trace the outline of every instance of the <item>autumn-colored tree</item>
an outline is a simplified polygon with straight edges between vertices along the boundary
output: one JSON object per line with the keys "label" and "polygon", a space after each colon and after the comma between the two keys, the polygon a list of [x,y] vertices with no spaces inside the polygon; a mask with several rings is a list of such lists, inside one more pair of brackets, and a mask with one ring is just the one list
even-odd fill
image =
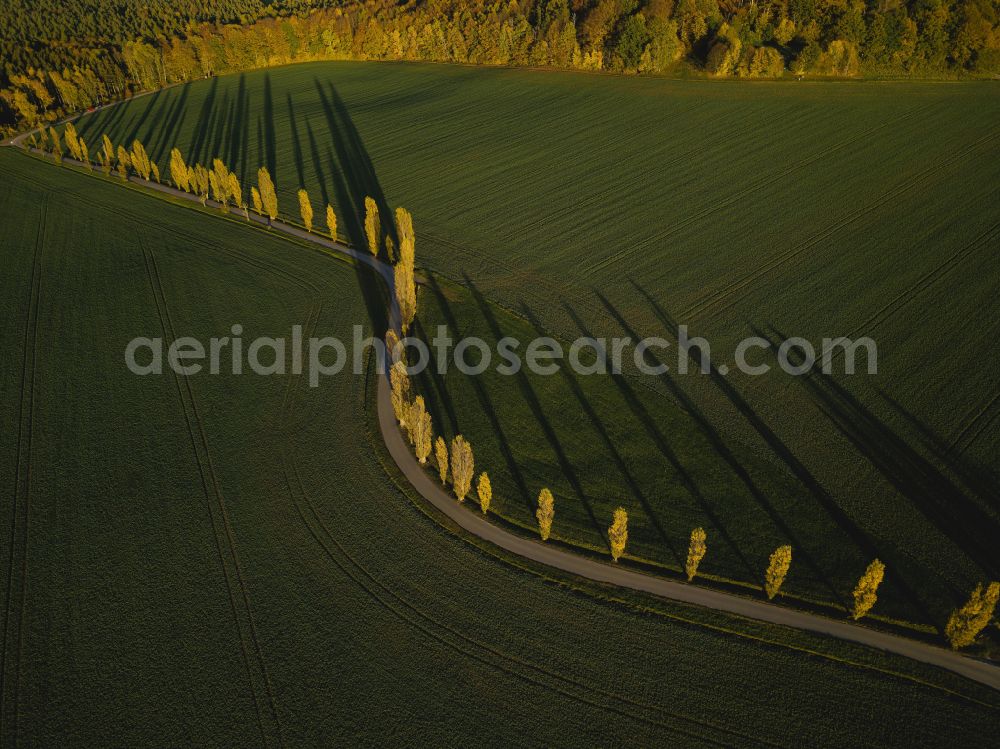
{"label": "autumn-colored tree", "polygon": [[543,488],[539,494],[537,503],[536,518],[538,522],[541,539],[545,541],[549,539],[554,518],[554,499],[552,494],[548,488]]}
{"label": "autumn-colored tree", "polygon": [[483,514],[488,513],[492,498],[492,487],[487,473],[483,471],[480,475],[477,487],[477,493],[479,500],[481,509]]}
{"label": "autumn-colored tree", "polygon": [[368,247],[373,256],[377,256],[378,254],[381,237],[381,228],[378,207],[374,199],[370,197],[366,197],[364,202],[365,204],[365,219],[364,223],[366,236],[368,243]]}
{"label": "autumn-colored tree", "polygon": [[387,236],[385,240],[386,254],[387,259],[392,263],[395,259],[395,245],[391,236]]}
{"label": "autumn-colored tree", "polygon": [[432,448],[432,422],[431,415],[426,410],[423,398],[418,394],[410,408],[408,418],[408,428],[416,456],[421,464],[425,464]]}
{"label": "autumn-colored tree", "polygon": [[70,154],[77,160],[82,160],[82,156],[77,132],[72,122],[68,122],[64,128],[63,137]]}
{"label": "autumn-colored tree", "polygon": [[119,145],[117,151],[117,170],[122,180],[126,180],[128,175],[128,170],[130,166],[130,158],[128,153],[123,146]]}
{"label": "autumn-colored tree", "polygon": [[1000,583],[992,582],[984,589],[980,583],[965,604],[953,612],[950,616],[945,629],[945,633],[952,648],[956,650],[973,644],[979,634],[988,625],[994,614],[1000,594]]}
{"label": "autumn-colored tree", "polygon": [[214,199],[219,203],[222,210],[226,210],[230,195],[230,172],[228,168],[220,158],[214,158],[212,169],[209,175],[209,181]]}
{"label": "autumn-colored tree", "polygon": [[688,554],[685,566],[685,570],[689,581],[693,580],[697,573],[700,562],[705,555],[707,550],[706,541],[707,537],[703,528],[699,527],[693,529],[691,534]]}
{"label": "autumn-colored tree", "polygon": [[771,555],[765,577],[765,589],[768,599],[773,599],[780,589],[790,567],[792,556],[792,548],[789,544],[778,547]]}
{"label": "autumn-colored tree", "polygon": [[51,148],[51,152],[55,161],[60,162],[62,161],[63,153],[63,146],[57,130],[53,128],[50,130]]}
{"label": "autumn-colored tree", "polygon": [[404,351],[400,344],[400,339],[394,328],[389,328],[386,333],[385,339],[386,351],[389,361],[393,364],[404,359]]}
{"label": "autumn-colored tree", "polygon": [[300,214],[307,232],[311,232],[312,228],[313,215],[313,209],[306,189],[298,189],[298,198],[300,209]]}
{"label": "autumn-colored tree", "polygon": [[158,166],[155,162],[151,162],[151,174],[152,178],[156,183],[160,183],[160,171]]}
{"label": "autumn-colored tree", "polygon": [[83,138],[78,138],[78,140],[80,151],[80,160],[85,164],[89,166],[90,164],[90,160],[89,149],[86,142]]}
{"label": "autumn-colored tree", "polygon": [[442,436],[438,436],[435,442],[435,456],[438,467],[439,475],[442,485],[446,485],[447,481],[449,465],[449,457],[447,444]]}
{"label": "autumn-colored tree", "polygon": [[187,192],[191,190],[190,180],[191,176],[189,168],[185,162],[179,149],[175,147],[171,150],[168,168],[171,180],[177,189]]}
{"label": "autumn-colored tree", "polygon": [[263,215],[263,207],[260,192],[256,186],[251,186],[251,195],[254,211],[259,215]]}
{"label": "autumn-colored tree", "polygon": [[328,232],[333,241],[337,241],[337,219],[336,214],[332,206],[328,204],[326,207],[326,220]]}
{"label": "autumn-colored tree", "polygon": [[415,317],[417,304],[415,280],[412,267],[399,263],[394,268],[394,284],[396,299],[399,309],[401,326],[404,332],[409,328]]}
{"label": "autumn-colored tree", "polygon": [[144,180],[149,180],[151,172],[151,165],[149,157],[143,145],[136,138],[133,142],[130,154],[131,164],[138,175]]}
{"label": "autumn-colored tree", "polygon": [[258,171],[258,182],[259,190],[264,209],[269,219],[269,223],[277,218],[278,214],[278,204],[274,184],[266,167],[262,166]]}
{"label": "autumn-colored tree", "polygon": [[471,445],[459,434],[452,440],[451,449],[451,458],[450,462],[453,486],[458,501],[463,501],[470,490],[474,472],[474,459]]}
{"label": "autumn-colored tree", "polygon": [[877,591],[883,580],[885,568],[884,564],[876,558],[869,565],[853,591],[854,603],[852,615],[853,619],[858,620],[867,614],[877,601]]}
{"label": "autumn-colored tree", "polygon": [[627,544],[628,534],[628,516],[627,511],[623,508],[619,507],[614,512],[613,521],[611,525],[608,529],[608,537],[613,561],[617,562],[624,553]]}
{"label": "autumn-colored tree", "polygon": [[415,445],[415,436],[418,422],[426,411],[424,399],[421,395],[416,395],[414,399],[406,405],[406,432],[411,445]]}
{"label": "autumn-colored tree", "polygon": [[413,251],[414,237],[412,217],[408,210],[398,206],[395,210],[395,218],[397,233],[400,243],[400,252],[402,257],[404,247],[408,245],[411,253]]}
{"label": "autumn-colored tree", "polygon": [[237,176],[234,172],[229,172],[228,177],[228,193],[234,204],[237,208],[242,209],[244,208],[244,202],[241,184]]}
{"label": "autumn-colored tree", "polygon": [[409,391],[410,385],[405,363],[397,360],[390,369],[391,399],[394,413],[400,425],[405,428],[406,424]]}
{"label": "autumn-colored tree", "polygon": [[115,159],[115,150],[112,142],[107,134],[102,134],[102,151],[103,155],[102,166],[106,167],[105,171],[109,174]]}
{"label": "autumn-colored tree", "polygon": [[191,189],[194,194],[198,196],[201,203],[204,207],[208,199],[210,184],[210,173],[208,169],[200,164],[195,164],[191,171]]}

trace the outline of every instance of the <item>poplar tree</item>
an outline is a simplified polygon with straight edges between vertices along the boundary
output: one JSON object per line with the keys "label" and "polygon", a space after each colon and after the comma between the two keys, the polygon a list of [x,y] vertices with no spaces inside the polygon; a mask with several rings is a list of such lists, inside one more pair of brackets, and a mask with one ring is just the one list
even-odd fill
{"label": "poplar tree", "polygon": [[153,180],[157,183],[160,183],[160,171],[158,166],[155,162],[151,162],[151,172]]}
{"label": "poplar tree", "polygon": [[394,289],[399,310],[401,327],[404,332],[409,328],[415,318],[417,305],[415,281],[412,267],[399,263],[394,268]]}
{"label": "poplar tree", "polygon": [[307,232],[311,232],[312,228],[313,215],[313,209],[306,189],[299,189],[298,194],[298,198],[300,209],[300,213]]}
{"label": "poplar tree", "polygon": [[258,171],[258,182],[259,190],[263,206],[269,219],[269,224],[277,218],[278,214],[278,204],[274,184],[266,167],[262,166]]}
{"label": "poplar tree", "polygon": [[374,199],[369,196],[365,198],[365,231],[368,243],[368,247],[373,256],[377,256],[378,254],[381,236],[381,230],[378,207]]}
{"label": "poplar tree", "polygon": [[425,412],[425,403],[422,396],[416,395],[413,400],[406,405],[406,427],[407,435],[411,445],[415,446],[415,436],[417,427],[417,423],[422,417]]}
{"label": "poplar tree", "polygon": [[953,612],[950,616],[945,629],[945,633],[952,648],[956,650],[974,643],[977,637],[989,623],[993,616],[1000,594],[1000,583],[992,582],[984,589],[980,583],[965,604]]}
{"label": "poplar tree", "polygon": [[707,550],[706,542],[707,536],[703,528],[697,527],[691,533],[689,548],[685,569],[689,581],[693,580],[697,573],[700,562],[705,555]]}
{"label": "poplar tree", "polygon": [[771,554],[768,567],[765,576],[765,589],[768,599],[773,599],[780,589],[790,567],[792,556],[792,547],[789,545],[784,545],[779,547]]}
{"label": "poplar tree", "polygon": [[477,494],[479,499],[481,510],[484,515],[488,513],[492,498],[492,490],[490,481],[487,473],[483,471],[480,475],[477,487]]}
{"label": "poplar tree", "polygon": [[390,263],[395,261],[395,246],[393,240],[391,236],[386,236],[385,242],[386,252],[386,256]]}
{"label": "poplar tree", "polygon": [[885,565],[875,558],[869,565],[853,591],[854,603],[852,615],[853,619],[858,620],[867,614],[877,601],[877,591],[884,577]]}
{"label": "poplar tree", "polygon": [[101,161],[103,171],[107,174],[109,174],[114,163],[115,155],[115,150],[111,140],[110,139],[107,134],[103,134],[102,139],[103,158]]}
{"label": "poplar tree", "polygon": [[219,202],[222,210],[226,210],[230,194],[230,172],[228,168],[221,159],[215,158],[213,161],[213,168],[209,175],[209,179],[213,194],[217,202]]}
{"label": "poplar tree", "polygon": [[451,446],[451,470],[453,486],[456,496],[460,502],[464,500],[470,490],[474,472],[474,459],[471,445],[459,434],[453,440]]}
{"label": "poplar tree", "polygon": [[431,415],[426,411],[424,400],[421,396],[417,396],[414,400],[409,413],[408,421],[411,438],[416,456],[420,464],[425,464],[432,448],[432,424]]}
{"label": "poplar tree", "polygon": [[619,507],[614,512],[613,521],[608,530],[608,535],[610,548],[613,561],[617,562],[624,553],[627,544],[628,536],[628,516],[627,511],[623,508]]}
{"label": "poplar tree", "polygon": [[168,168],[170,177],[176,188],[185,192],[189,192],[191,188],[190,182],[191,176],[190,171],[184,160],[182,155],[179,149],[175,147],[171,150]]}
{"label": "poplar tree", "polygon": [[63,137],[70,154],[77,160],[82,160],[82,156],[79,143],[77,132],[72,122],[70,122],[65,125]]}
{"label": "poplar tree", "polygon": [[78,140],[80,151],[80,159],[83,163],[89,167],[90,163],[89,150],[85,140],[83,138],[79,138]]}
{"label": "poplar tree", "polygon": [[413,251],[414,237],[412,217],[408,210],[398,206],[395,210],[395,221],[400,244],[400,250],[402,255],[404,246],[408,245],[411,253]]}
{"label": "poplar tree", "polygon": [[394,413],[401,427],[405,427],[408,403],[408,397],[410,385],[405,363],[397,360],[390,369],[391,399]]}
{"label": "poplar tree", "polygon": [[54,128],[50,130],[51,144],[51,150],[53,157],[56,162],[62,162],[63,148],[58,132]]}
{"label": "poplar tree", "polygon": [[326,222],[328,231],[331,238],[335,243],[337,240],[337,218],[334,210],[332,206],[328,204],[326,207]]}
{"label": "poplar tree", "polygon": [[229,172],[228,179],[228,192],[232,199],[235,206],[240,209],[244,209],[244,203],[242,189],[241,185],[237,176],[234,172]]}
{"label": "poplar tree", "polygon": [[150,159],[143,145],[137,139],[133,141],[130,158],[133,167],[137,174],[144,180],[149,180],[151,169]]}
{"label": "poplar tree", "polygon": [[251,186],[251,195],[254,211],[259,215],[263,215],[263,207],[260,192],[256,186]]}
{"label": "poplar tree", "polygon": [[128,154],[123,146],[119,145],[117,151],[117,169],[120,176],[123,181],[127,179],[128,171],[130,164],[130,159]]}
{"label": "poplar tree", "polygon": [[447,481],[449,464],[449,456],[447,444],[442,436],[438,436],[435,442],[435,455],[438,466],[439,475],[442,485],[446,485]]}
{"label": "poplar tree", "polygon": [[203,206],[206,204],[209,194],[210,181],[209,170],[201,164],[195,164],[191,171],[191,186],[192,192],[198,196],[200,201]]}
{"label": "poplar tree", "polygon": [[404,353],[400,345],[400,340],[398,335],[393,328],[389,328],[386,333],[385,339],[386,351],[389,362],[393,364],[404,359]]}
{"label": "poplar tree", "polygon": [[541,539],[545,541],[549,539],[554,518],[554,499],[552,494],[548,488],[543,488],[539,493],[537,505],[536,516],[538,522]]}

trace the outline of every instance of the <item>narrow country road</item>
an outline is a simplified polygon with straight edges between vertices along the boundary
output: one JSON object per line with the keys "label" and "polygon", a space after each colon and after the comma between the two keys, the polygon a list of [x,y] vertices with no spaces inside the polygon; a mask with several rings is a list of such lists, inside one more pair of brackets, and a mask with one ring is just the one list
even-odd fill
{"label": "narrow country road", "polygon": [[[419,465],[397,425],[391,403],[391,393],[386,371],[380,371],[378,381],[377,406],[381,435],[393,459],[406,478],[424,499],[468,532],[509,552],[541,564],[595,581],[656,595],[665,599],[696,605],[756,620],[829,636],[878,649],[951,671],[1000,691],[1000,667],[941,647],[864,627],[847,620],[839,620],[783,607],[767,602],[642,573],[619,565],[586,558],[536,540],[517,535],[491,523],[478,513],[461,505]],[[349,256],[374,270],[386,284],[392,305],[391,324],[398,329],[399,316],[395,301],[393,268],[370,254],[321,237],[282,221],[273,221],[271,229]],[[197,197],[167,185],[130,177],[131,182],[195,203],[200,202]],[[97,171],[96,165],[65,159],[67,163]],[[250,221],[266,226],[266,219],[250,213]],[[229,212],[244,219],[243,210],[230,207]],[[23,135],[10,144],[15,146]]]}

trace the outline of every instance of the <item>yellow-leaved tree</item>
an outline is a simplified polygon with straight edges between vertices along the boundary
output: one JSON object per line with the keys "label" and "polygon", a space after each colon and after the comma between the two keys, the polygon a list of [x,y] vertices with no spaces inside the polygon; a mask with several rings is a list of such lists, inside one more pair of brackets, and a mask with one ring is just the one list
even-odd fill
{"label": "yellow-leaved tree", "polygon": [[123,146],[119,145],[117,149],[117,170],[122,180],[126,180],[128,175],[128,171],[130,164],[130,158],[128,153]]}
{"label": "yellow-leaved tree", "polygon": [[627,544],[628,534],[628,516],[627,511],[623,508],[619,507],[614,512],[613,521],[608,530],[608,535],[610,548],[613,561],[617,562],[624,553]]}
{"label": "yellow-leaved tree", "polygon": [[376,257],[380,248],[381,232],[381,228],[378,207],[374,199],[367,195],[364,202],[365,206],[365,218],[364,222],[365,230],[369,251]]}
{"label": "yellow-leaved tree", "polygon": [[407,422],[411,440],[416,456],[421,464],[425,464],[432,448],[432,427],[431,416],[426,410],[424,397],[417,395],[410,407]]}
{"label": "yellow-leaved tree", "polygon": [[554,518],[554,499],[552,494],[548,488],[543,488],[539,494],[537,503],[536,518],[538,522],[541,539],[544,541],[549,539]]}
{"label": "yellow-leaved tree", "polygon": [[100,160],[102,170],[106,174],[110,174],[112,168],[115,160],[115,150],[111,140],[107,134],[102,134],[102,148]]}
{"label": "yellow-leaved tree", "polygon": [[274,184],[266,167],[261,166],[258,171],[258,183],[259,191],[264,210],[269,218],[269,224],[277,218],[278,214],[278,204]]}
{"label": "yellow-leaved tree", "polygon": [[474,459],[471,445],[459,434],[452,440],[451,449],[451,458],[450,462],[453,486],[458,501],[463,501],[470,490],[474,472]]}
{"label": "yellow-leaved tree", "polygon": [[693,529],[691,534],[688,554],[685,566],[685,570],[689,581],[693,580],[697,573],[700,562],[705,555],[707,550],[706,542],[707,536],[703,528],[699,527]]}
{"label": "yellow-leaved tree", "polygon": [[779,547],[771,554],[768,567],[765,576],[765,591],[769,599],[773,599],[780,589],[790,567],[792,556],[792,547],[789,545],[784,545]]}
{"label": "yellow-leaved tree", "polygon": [[80,160],[89,167],[90,163],[89,149],[85,140],[81,136],[78,140],[81,155]]}
{"label": "yellow-leaved tree", "polygon": [[399,310],[401,327],[404,332],[409,328],[415,318],[417,306],[416,288],[413,268],[400,262],[394,266],[394,289]]}
{"label": "yellow-leaved tree", "polygon": [[447,444],[442,436],[438,436],[435,442],[435,457],[437,462],[439,475],[442,485],[446,485],[447,481],[449,465],[449,457]]}
{"label": "yellow-leaved tree", "polygon": [[483,514],[488,513],[492,498],[492,487],[487,473],[483,471],[480,475],[477,487],[477,493],[479,500],[481,509]]}
{"label": "yellow-leaved tree", "polygon": [[877,591],[884,578],[885,566],[880,560],[876,559],[870,563],[865,572],[859,580],[853,592],[854,604],[852,614],[853,619],[858,620],[867,614],[877,601]]}
{"label": "yellow-leaved tree", "polygon": [[256,186],[251,186],[251,195],[254,211],[259,215],[263,215],[263,207],[260,192]]}
{"label": "yellow-leaved tree", "polygon": [[328,232],[333,241],[337,241],[337,218],[334,210],[332,206],[328,204],[326,208],[326,220]]}
{"label": "yellow-leaved tree", "polygon": [[171,150],[168,167],[170,178],[177,189],[187,192],[191,190],[190,183],[191,175],[188,167],[179,149],[175,147]]}
{"label": "yellow-leaved tree", "polygon": [[300,209],[300,214],[307,232],[311,232],[313,219],[313,209],[306,189],[298,189],[298,198]]}
{"label": "yellow-leaved tree", "polygon": [[234,172],[229,172],[228,177],[228,191],[229,195],[232,199],[235,206],[240,209],[244,209],[244,203],[242,189],[240,182],[237,176]]}
{"label": "yellow-leaved tree", "polygon": [[82,160],[79,141],[77,132],[72,122],[68,122],[64,128],[63,137],[70,154],[77,160]]}
{"label": "yellow-leaved tree", "polygon": [[158,166],[156,162],[151,162],[150,166],[151,168],[151,174],[152,178],[155,182],[160,183],[160,171]]}
{"label": "yellow-leaved tree", "polygon": [[207,168],[200,164],[195,164],[191,171],[191,189],[194,194],[198,196],[201,203],[204,206],[208,200],[210,183],[209,172]]}
{"label": "yellow-leaved tree", "polygon": [[970,598],[964,605],[954,611],[950,616],[945,629],[945,633],[952,648],[957,649],[973,644],[979,634],[989,623],[993,616],[1000,594],[1000,582],[991,582],[985,589],[981,584],[977,585]]}
{"label": "yellow-leaved tree", "polygon": [[151,172],[151,163],[147,152],[142,143],[136,139],[133,142],[130,154],[131,163],[137,174],[144,180],[149,180]]}
{"label": "yellow-leaved tree", "polygon": [[391,399],[394,413],[401,427],[406,427],[409,390],[410,385],[405,363],[397,360],[390,369]]}
{"label": "yellow-leaved tree", "polygon": [[51,150],[53,157],[56,162],[61,162],[63,155],[63,146],[58,133],[56,129],[52,128],[50,131],[51,143]]}
{"label": "yellow-leaved tree", "polygon": [[222,210],[226,210],[230,195],[230,189],[229,170],[221,159],[215,158],[213,161],[213,168],[209,175],[209,179],[214,199],[219,203]]}

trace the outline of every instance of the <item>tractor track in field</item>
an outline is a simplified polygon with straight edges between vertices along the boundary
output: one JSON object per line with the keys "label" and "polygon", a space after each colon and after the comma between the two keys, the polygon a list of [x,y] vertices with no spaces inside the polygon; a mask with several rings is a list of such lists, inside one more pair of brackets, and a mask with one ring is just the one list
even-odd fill
{"label": "tractor track in field", "polygon": [[732,193],[716,203],[706,206],[660,232],[581,269],[581,278],[587,278],[609,266],[614,265],[650,245],[668,238],[682,229],[699,221],[774,183],[839,151],[863,140],[875,133],[891,126],[895,126],[931,109],[932,104],[917,107],[896,117],[874,126],[850,138],[845,139],[785,168],[754,181],[742,189]]}
{"label": "tractor track in field", "polygon": [[680,316],[686,320],[709,319],[731,307],[746,296],[738,294],[779,268],[786,268],[789,262],[856,221],[871,214],[934,176],[940,176],[940,172],[967,157],[982,145],[996,136],[997,130],[991,132],[960,148],[951,155],[928,166],[909,179],[899,184],[875,200],[848,213],[752,272],[682,311]]}
{"label": "tractor track in field", "polygon": [[[32,271],[27,320],[24,333],[15,470],[14,498],[9,537],[8,560],[3,620],[3,641],[0,650],[0,745],[15,746],[17,742],[18,696],[23,638],[23,624],[27,590],[28,527],[30,516],[30,490],[35,378],[37,355],[38,324],[42,270],[48,203],[47,196],[42,202],[32,261]],[[19,571],[19,579],[15,582],[15,570]],[[11,601],[16,596],[16,605]]]}
{"label": "tractor track in field", "polygon": [[[212,463],[204,426],[198,414],[193,392],[189,379],[175,373],[174,377],[195,456],[208,509],[209,519],[226,584],[230,605],[234,618],[262,741],[265,747],[283,745],[281,727],[270,681],[256,631],[251,604],[236,549],[235,537]],[[164,336],[174,341],[176,336],[166,303],[165,295],[153,254],[142,245],[144,261]],[[239,602],[233,588],[239,588]]]}
{"label": "tractor track in field", "polygon": [[[997,393],[971,418],[949,445],[947,449],[948,453],[957,452],[961,453],[966,451],[976,442],[978,438],[1000,415],[1000,408],[995,408],[1000,402],[1000,393]],[[977,430],[971,433],[970,431],[979,421],[983,421]],[[964,445],[960,444],[964,441]]]}
{"label": "tractor track in field", "polygon": [[726,741],[710,739],[704,734],[681,729],[654,716],[658,714],[712,731],[723,731],[736,738],[747,739],[746,735],[687,716],[671,713],[660,708],[635,701],[553,671],[530,661],[500,651],[427,614],[377,578],[346,550],[320,516],[304,488],[294,460],[283,454],[283,470],[290,497],[300,518],[312,537],[334,565],[368,596],[401,621],[433,640],[464,657],[473,660],[531,685],[555,692],[573,701],[606,711],[618,717],[637,720],[662,730],[725,746]]}

